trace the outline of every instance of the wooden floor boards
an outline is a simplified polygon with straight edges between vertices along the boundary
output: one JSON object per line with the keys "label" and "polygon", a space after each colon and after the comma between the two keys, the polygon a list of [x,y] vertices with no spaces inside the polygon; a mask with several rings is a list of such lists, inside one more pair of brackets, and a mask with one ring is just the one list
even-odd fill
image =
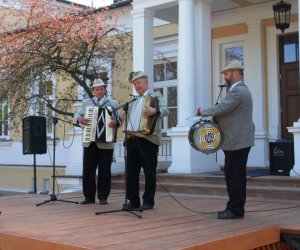
{"label": "wooden floor boards", "polygon": [[[174,194],[175,199],[163,192],[157,192],[155,209],[141,212],[142,220],[126,211],[96,215],[95,212],[115,210],[121,209],[124,201],[124,192],[120,190],[113,190],[109,198],[109,204],[105,206],[97,204],[81,205],[56,201],[47,203],[38,207],[35,205],[49,198],[44,195],[37,195],[29,194],[0,197],[0,246],[0,250],[12,250],[27,249],[22,247],[32,244],[28,249],[33,250],[42,249],[78,250],[85,249],[179,249],[245,233],[248,233],[270,227],[288,228],[289,225],[300,225],[300,201],[287,201],[249,198],[246,204],[246,214],[244,219],[232,220],[216,220],[216,212],[223,209],[227,201],[227,197],[218,196],[212,197],[198,195]],[[83,197],[81,193],[61,194],[59,198],[80,201]]]}

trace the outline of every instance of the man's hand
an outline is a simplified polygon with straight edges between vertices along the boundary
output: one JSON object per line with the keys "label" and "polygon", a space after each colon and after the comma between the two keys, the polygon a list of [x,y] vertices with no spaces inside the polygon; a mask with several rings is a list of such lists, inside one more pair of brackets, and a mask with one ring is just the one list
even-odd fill
{"label": "man's hand", "polygon": [[197,109],[195,115],[197,116],[201,116],[204,110],[204,109],[200,107],[198,108]]}
{"label": "man's hand", "polygon": [[108,125],[109,128],[112,128],[117,126],[117,121],[115,120],[111,120],[111,121]]}
{"label": "man's hand", "polygon": [[126,114],[127,113],[123,112],[119,115],[119,119],[123,122],[125,120],[125,116]]}
{"label": "man's hand", "polygon": [[146,117],[147,118],[152,116],[156,113],[156,109],[151,107],[145,107],[144,110],[143,114],[145,118]]}
{"label": "man's hand", "polygon": [[79,124],[80,123],[82,125],[87,125],[88,123],[88,119],[85,118],[80,116],[80,117],[77,118]]}

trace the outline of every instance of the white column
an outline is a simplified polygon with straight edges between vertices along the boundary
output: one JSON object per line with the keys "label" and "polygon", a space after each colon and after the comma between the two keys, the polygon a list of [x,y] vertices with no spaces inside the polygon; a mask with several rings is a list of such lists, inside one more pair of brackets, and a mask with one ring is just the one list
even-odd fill
{"label": "white column", "polygon": [[196,58],[196,107],[206,107],[211,106],[214,102],[212,100],[212,96],[211,65],[211,6],[212,0],[196,0],[195,5],[195,24]]}
{"label": "white column", "polygon": [[[194,9],[195,17],[195,40],[196,62],[196,107],[208,107],[215,104],[215,100],[212,100],[211,60],[211,8],[212,0],[196,0]],[[198,167],[200,172],[211,171],[219,169],[217,165],[216,158],[216,154],[207,155],[197,152],[199,159],[198,158],[199,163],[197,167]]]}
{"label": "white column", "polygon": [[[194,115],[196,108],[196,92],[200,90],[196,88],[203,74],[195,72],[199,71],[210,76],[210,63],[208,73],[203,70],[208,70],[206,66],[202,70],[202,63],[197,64],[197,62],[205,62],[210,61],[211,54],[210,47],[210,36],[205,41],[201,41],[201,45],[197,44],[201,39],[199,33],[206,30],[210,30],[210,8],[205,8],[208,6],[198,5],[194,6],[194,0],[178,0],[179,4],[179,33],[178,56],[178,125],[167,134],[172,137],[172,163],[168,171],[172,173],[196,173],[216,170],[217,166],[213,156],[207,156],[195,150],[189,145],[188,136],[189,128],[193,124],[185,119]],[[201,19],[206,21],[201,22],[200,27],[195,28],[195,23]],[[208,47],[202,46],[203,44],[208,45]],[[202,59],[199,57],[208,57]],[[208,84],[210,90],[210,81]],[[195,20],[195,14],[197,17]],[[204,52],[203,50],[209,50]],[[206,12],[208,9],[209,13]]]}
{"label": "white column", "polygon": [[[300,41],[300,23],[298,19],[298,41]],[[298,15],[299,17],[300,9],[300,1],[298,0]],[[300,60],[299,62],[299,80],[300,78]],[[299,122],[300,118],[299,118],[298,122]]]}
{"label": "white column", "polygon": [[[245,74],[244,78],[246,83],[252,94],[253,98],[253,120],[255,124],[255,145],[250,152],[248,161],[248,165],[262,167],[268,166],[268,145],[266,123],[265,124],[266,118],[265,106],[266,106],[265,94],[264,71],[265,73],[264,64],[263,41],[263,29],[261,20],[247,21],[248,28],[248,32],[247,37],[244,44],[244,58]],[[255,72],[255,74],[249,74],[249,72]]]}
{"label": "white column", "polygon": [[195,110],[195,48],[194,31],[195,33],[194,24],[194,5],[193,0],[179,0],[179,23],[178,46],[178,110],[178,126],[186,126],[186,121],[185,119],[193,114]]}
{"label": "white column", "polygon": [[[300,149],[300,119],[299,117],[298,121],[293,123],[293,127],[289,127],[287,128],[290,133],[293,133],[294,139],[294,151],[295,163],[293,168],[294,169],[290,171],[290,175],[293,176],[299,176],[300,172],[300,153],[299,155]],[[300,40],[300,22],[298,22],[298,40]],[[300,12],[300,4],[298,0],[298,16]],[[299,70],[300,68],[300,61],[299,63]],[[300,70],[299,73],[300,75]],[[300,77],[299,78],[300,80]]]}
{"label": "white column", "polygon": [[143,71],[148,75],[150,86],[153,81],[153,21],[154,11],[147,9],[133,9],[132,13],[133,19],[133,71]]}
{"label": "white column", "polygon": [[295,161],[293,169],[290,172],[290,176],[298,176],[299,178],[300,170],[300,153],[299,155],[300,149],[300,119],[299,117],[298,122],[293,122],[293,127],[288,127],[288,132],[293,133],[294,139],[294,157]]}

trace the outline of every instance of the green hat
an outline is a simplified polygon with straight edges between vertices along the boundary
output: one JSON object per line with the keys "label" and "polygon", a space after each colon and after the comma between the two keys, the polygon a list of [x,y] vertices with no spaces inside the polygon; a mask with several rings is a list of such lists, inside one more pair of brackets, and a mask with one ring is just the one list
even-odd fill
{"label": "green hat", "polygon": [[137,72],[131,72],[129,75],[128,79],[132,84],[133,82],[133,81],[139,78],[148,78],[148,77],[144,72],[140,71],[135,71]]}

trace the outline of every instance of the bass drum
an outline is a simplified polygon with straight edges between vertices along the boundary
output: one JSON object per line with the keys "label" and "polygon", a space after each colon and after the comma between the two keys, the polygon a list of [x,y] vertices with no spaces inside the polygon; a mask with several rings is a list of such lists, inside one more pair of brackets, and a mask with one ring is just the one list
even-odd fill
{"label": "bass drum", "polygon": [[208,154],[214,153],[220,149],[223,143],[224,137],[223,133],[219,126],[215,123],[211,121],[207,120],[201,120],[192,125],[189,131],[188,137],[190,145],[195,149],[203,153]]}

